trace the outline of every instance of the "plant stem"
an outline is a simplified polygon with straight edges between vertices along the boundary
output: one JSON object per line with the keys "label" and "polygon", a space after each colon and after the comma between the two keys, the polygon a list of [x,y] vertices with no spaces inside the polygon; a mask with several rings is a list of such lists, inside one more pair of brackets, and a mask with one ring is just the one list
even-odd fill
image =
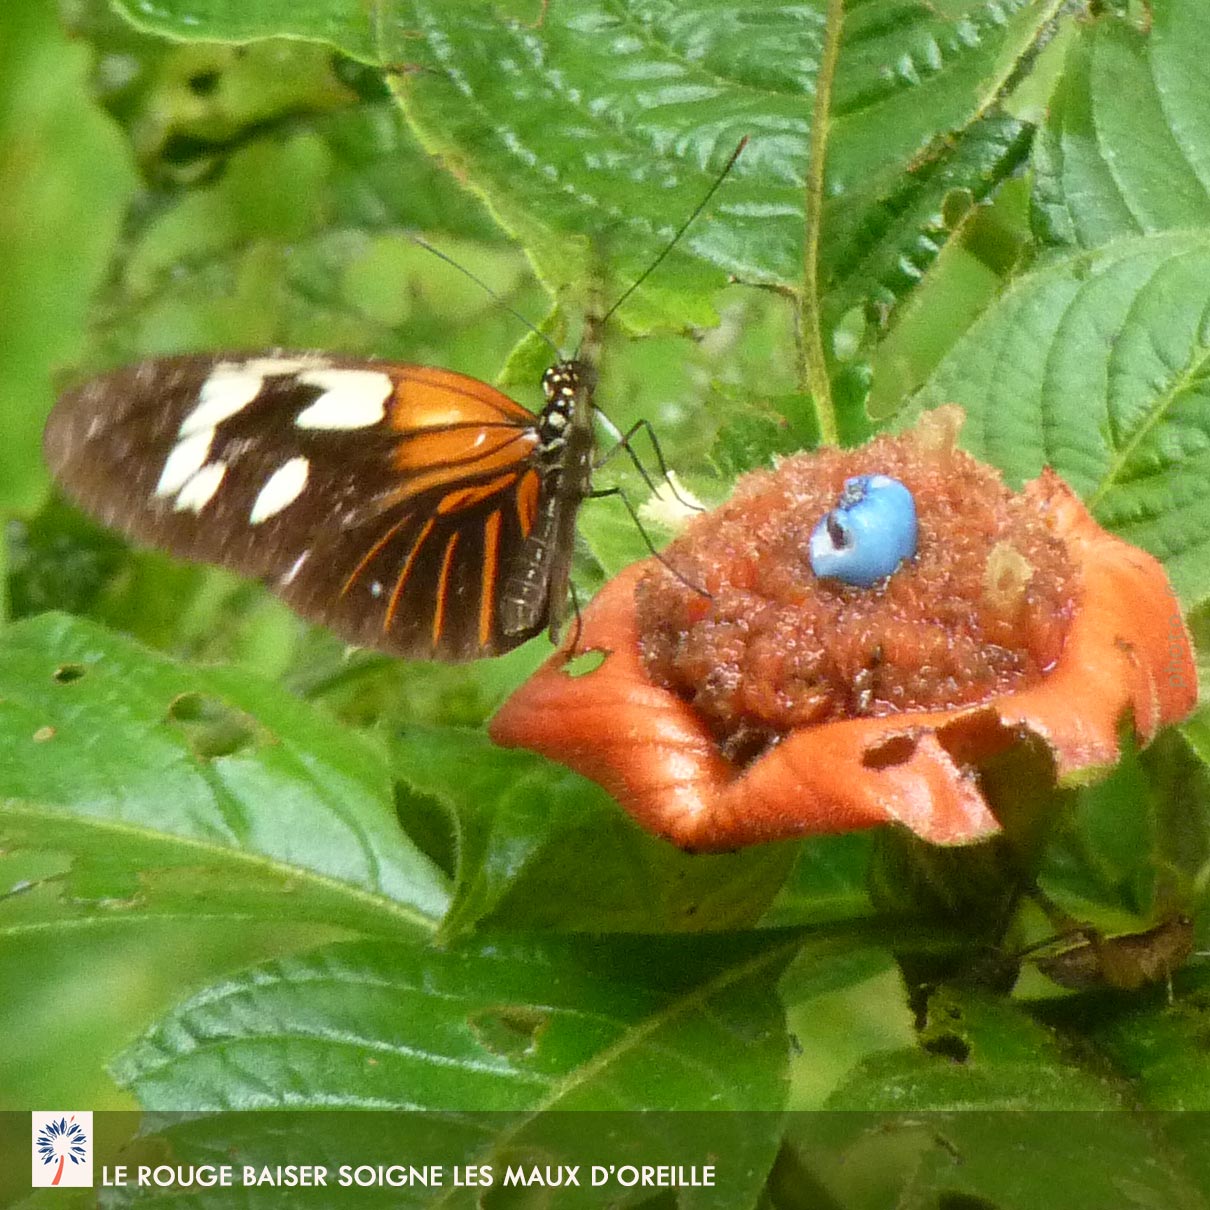
{"label": "plant stem", "polygon": [[828,0],[820,62],[815,85],[805,203],[804,273],[801,324],[807,386],[814,403],[821,444],[835,445],[839,444],[839,432],[823,339],[820,306],[819,263],[827,146],[830,132],[830,110],[843,22],[844,0]]}

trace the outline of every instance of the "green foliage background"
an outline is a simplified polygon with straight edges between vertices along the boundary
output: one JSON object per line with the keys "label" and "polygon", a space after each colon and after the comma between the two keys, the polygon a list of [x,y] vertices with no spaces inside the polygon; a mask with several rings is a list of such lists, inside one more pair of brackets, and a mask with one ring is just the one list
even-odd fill
{"label": "green foliage background", "polygon": [[[595,786],[529,755],[493,749],[480,725],[547,653],[544,640],[474,668],[419,667],[355,652],[299,622],[253,584],[125,547],[55,498],[39,455],[40,428],[58,387],[111,365],[180,349],[314,347],[433,362],[502,382],[529,404],[547,351],[504,308],[407,238],[423,232],[563,345],[655,257],[744,134],[751,142],[708,210],[618,318],[602,361],[602,402],[618,424],[651,418],[678,473],[707,500],[724,499],[736,474],[837,430],[848,441],[945,399],[967,408],[966,444],[1017,483],[1053,464],[1109,527],[1162,559],[1198,631],[1210,589],[1210,82],[1202,63],[1210,16],[1197,0],[949,0],[944,4],[634,0],[466,0],[120,0],[14,1],[0,8],[0,416],[7,624],[0,650],[0,1105],[176,1108],[683,1109],[1207,1109],[1210,978],[1196,959],[1167,986],[1068,996],[1029,967],[1011,995],[974,970],[910,1007],[892,955],[923,946],[964,952],[963,930],[904,881],[871,897],[868,872],[895,868],[879,837],[849,836],[690,858],[638,832]],[[1097,786],[1067,795],[1038,875],[1056,904],[1108,932],[1139,932],[1200,907],[1207,865],[1209,717],[1202,712]],[[960,1193],[982,1205],[1170,1204],[1203,1187],[1197,1151],[1154,1120],[1121,1119],[1071,1179],[1020,1187],[1018,1173],[969,1168]],[[843,1165],[813,1175],[844,1206],[906,1192],[930,1206],[957,1178],[917,1149],[904,1177],[891,1141],[875,1166],[891,1185],[858,1189]],[[583,591],[644,552],[623,512],[604,502],[583,509]],[[800,1150],[764,1120],[752,1129],[745,1202],[794,1206],[779,1189]],[[1163,1145],[1163,1160],[1106,1193],[1105,1157]],[[1003,948],[1045,938],[1050,925],[1025,906]],[[947,878],[958,903],[978,874],[958,854]],[[832,1155],[875,1146],[841,1134]]]}

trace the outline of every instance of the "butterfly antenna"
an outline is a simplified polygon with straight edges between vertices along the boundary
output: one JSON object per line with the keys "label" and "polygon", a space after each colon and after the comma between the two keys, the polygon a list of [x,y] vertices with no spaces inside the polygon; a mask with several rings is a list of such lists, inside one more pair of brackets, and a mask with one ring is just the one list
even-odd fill
{"label": "butterfly antenna", "polygon": [[641,274],[621,295],[598,322],[598,327],[603,327],[612,316],[659,266],[670,253],[690,226],[701,214],[729,174],[749,141],[749,136],[745,135],[740,141],[724,166],[703,197],[682,223],[660,253]]}
{"label": "butterfly antenna", "polygon": [[548,335],[543,332],[526,317],[514,308],[481,278],[450,256],[418,236],[409,234],[408,239],[455,269],[477,285],[502,308],[548,345],[555,355],[556,360],[561,360],[564,354]]}

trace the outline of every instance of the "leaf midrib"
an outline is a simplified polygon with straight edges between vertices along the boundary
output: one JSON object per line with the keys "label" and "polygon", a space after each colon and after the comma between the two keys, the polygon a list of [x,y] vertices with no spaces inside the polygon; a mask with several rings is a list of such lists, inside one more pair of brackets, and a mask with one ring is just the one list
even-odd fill
{"label": "leaf midrib", "polygon": [[[793,956],[802,946],[802,934],[796,931],[793,937],[780,944],[775,944],[743,962],[727,967],[717,975],[697,985],[686,994],[674,997],[664,1007],[624,1030],[619,1039],[553,1083],[547,1096],[519,1119],[511,1128],[496,1137],[494,1147],[504,1150],[532,1121],[557,1108],[559,1101],[579,1087],[592,1081],[620,1058],[677,1018],[703,1006],[728,987]],[[446,1204],[449,1193],[433,1204],[439,1206]]]}
{"label": "leaf midrib", "polygon": [[201,839],[63,811],[40,804],[28,804],[20,800],[0,798],[0,820],[6,813],[40,821],[50,814],[63,824],[115,838],[136,837],[143,843],[165,845],[204,854],[207,860],[196,864],[223,864],[244,865],[285,877],[294,882],[303,881],[352,901],[360,908],[370,907],[398,920],[430,938],[440,921],[426,915],[418,908],[320,872],[310,867],[285,863],[266,854],[229,846],[218,845]]}
{"label": "leaf midrib", "polygon": [[1202,355],[1190,361],[1166,391],[1159,395],[1129,439],[1115,451],[1104,474],[1095,490],[1086,500],[1087,507],[1094,512],[1107,493],[1117,486],[1119,476],[1147,437],[1167,417],[1169,410],[1191,385],[1196,377],[1210,365],[1210,349],[1203,349]]}

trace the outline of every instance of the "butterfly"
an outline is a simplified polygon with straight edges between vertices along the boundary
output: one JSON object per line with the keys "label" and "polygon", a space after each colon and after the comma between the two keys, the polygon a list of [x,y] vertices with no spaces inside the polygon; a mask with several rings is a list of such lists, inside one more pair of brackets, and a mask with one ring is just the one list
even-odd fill
{"label": "butterfly", "polygon": [[192,560],[216,563],[265,580],[298,614],[327,626],[350,642],[409,658],[460,661],[505,653],[548,627],[555,639],[566,614],[576,515],[591,489],[595,447],[592,369],[582,360],[558,360],[542,377],[545,405],[536,415],[486,383],[456,372],[419,365],[302,353],[189,355],[149,360],[92,379],[61,397],[44,428],[44,454],[57,481],[81,508],[131,538]]}

